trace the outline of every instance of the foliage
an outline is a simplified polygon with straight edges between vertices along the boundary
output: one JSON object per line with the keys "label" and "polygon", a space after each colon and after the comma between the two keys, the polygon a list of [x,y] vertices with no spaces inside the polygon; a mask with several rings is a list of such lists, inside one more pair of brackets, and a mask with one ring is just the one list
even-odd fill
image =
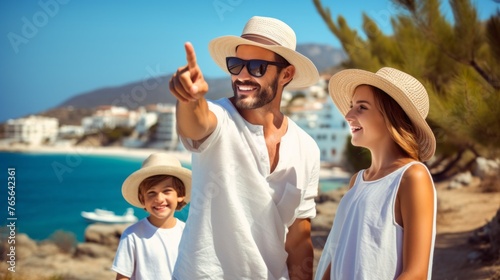
{"label": "foliage", "polygon": [[362,169],[365,169],[369,167],[371,162],[371,155],[369,151],[365,148],[353,146],[351,143],[351,136],[349,136],[346,145],[344,152],[344,162],[343,166],[345,166],[348,171],[353,173],[358,171]]}
{"label": "foliage", "polygon": [[[361,36],[347,24],[345,18],[340,15],[335,22],[331,16],[330,9],[322,5],[321,0],[313,0],[317,10],[331,31],[340,41],[349,59],[342,65],[346,68],[357,68],[375,72],[383,66],[393,67],[406,72],[420,80],[428,91],[430,102],[430,111],[427,119],[437,137],[437,150],[433,165],[440,168],[434,170],[434,176],[445,178],[470,167],[471,163],[477,156],[493,157],[500,154],[500,56],[500,10],[485,21],[481,21],[471,0],[449,0],[454,20],[448,20],[440,10],[441,2],[437,0],[392,0],[393,9],[378,12],[376,20],[363,13],[363,29],[365,36]],[[385,27],[390,24],[394,33],[390,35],[383,34],[379,26]]]}
{"label": "foliage", "polygon": [[104,128],[100,131],[104,136],[107,141],[106,145],[115,142],[131,135],[133,131],[133,128],[124,127],[118,126],[120,127],[110,128],[106,127]]}

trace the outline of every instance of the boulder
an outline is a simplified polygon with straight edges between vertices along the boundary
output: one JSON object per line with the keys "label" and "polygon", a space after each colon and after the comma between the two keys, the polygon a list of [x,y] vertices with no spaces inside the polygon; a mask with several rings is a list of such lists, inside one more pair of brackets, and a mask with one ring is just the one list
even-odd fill
{"label": "boulder", "polygon": [[460,173],[454,176],[450,181],[448,185],[448,189],[453,189],[460,188],[465,186],[469,186],[472,182],[473,181],[473,177],[470,171],[465,171],[467,172]]}
{"label": "boulder", "polygon": [[106,246],[116,251],[122,232],[131,224],[91,224],[86,228],[85,233],[85,242],[90,243],[95,243]]}
{"label": "boulder", "polygon": [[29,236],[23,233],[19,233],[16,237],[16,253],[19,259],[22,260],[27,258],[32,255],[38,250],[38,246],[36,242],[33,240],[29,238]]}
{"label": "boulder", "polygon": [[499,159],[495,160],[492,160],[481,157],[478,157],[474,165],[473,170],[473,175],[481,178],[482,179],[488,176],[493,176],[498,174],[500,170],[500,161]]}
{"label": "boulder", "polygon": [[89,257],[92,258],[102,258],[113,259],[115,255],[115,250],[112,249],[107,246],[95,243],[82,243],[77,245],[74,257],[79,258]]}

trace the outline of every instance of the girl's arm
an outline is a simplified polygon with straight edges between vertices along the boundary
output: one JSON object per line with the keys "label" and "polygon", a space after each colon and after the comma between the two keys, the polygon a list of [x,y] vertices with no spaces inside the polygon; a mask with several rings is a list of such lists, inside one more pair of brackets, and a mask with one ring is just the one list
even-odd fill
{"label": "girl's arm", "polygon": [[398,278],[399,280],[406,279],[427,279],[432,240],[433,236],[434,214],[434,199],[435,192],[433,182],[425,166],[419,164],[415,164],[408,168],[402,178],[397,197],[397,205],[401,206],[394,210],[400,212],[395,214],[401,218],[401,225],[404,229],[403,246],[403,269],[402,273]]}

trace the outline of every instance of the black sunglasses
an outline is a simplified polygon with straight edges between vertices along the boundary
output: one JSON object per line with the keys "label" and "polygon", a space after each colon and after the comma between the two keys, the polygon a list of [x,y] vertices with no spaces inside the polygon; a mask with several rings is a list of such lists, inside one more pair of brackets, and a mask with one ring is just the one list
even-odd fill
{"label": "black sunglasses", "polygon": [[286,67],[290,64],[285,63],[254,59],[250,60],[245,60],[235,57],[226,57],[226,63],[228,71],[233,75],[238,75],[246,65],[247,70],[249,74],[255,77],[262,77],[266,72],[268,65],[274,65],[280,67]]}

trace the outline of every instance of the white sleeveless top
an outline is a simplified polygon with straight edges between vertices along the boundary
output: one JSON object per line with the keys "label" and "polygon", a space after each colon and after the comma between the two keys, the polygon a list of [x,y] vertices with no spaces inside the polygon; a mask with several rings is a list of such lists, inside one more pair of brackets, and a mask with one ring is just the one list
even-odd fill
{"label": "white sleeveless top", "polygon": [[[380,179],[372,181],[363,181],[364,170],[360,171],[353,186],[340,201],[335,218],[316,271],[316,279],[321,279],[329,264],[332,264],[330,274],[332,279],[396,279],[402,271],[403,228],[396,223],[394,212],[395,203],[401,179],[405,171],[413,164],[423,164],[419,162],[411,162]],[[431,279],[436,227],[436,209],[437,203],[435,187],[434,192],[434,207],[433,230],[427,279]]]}

